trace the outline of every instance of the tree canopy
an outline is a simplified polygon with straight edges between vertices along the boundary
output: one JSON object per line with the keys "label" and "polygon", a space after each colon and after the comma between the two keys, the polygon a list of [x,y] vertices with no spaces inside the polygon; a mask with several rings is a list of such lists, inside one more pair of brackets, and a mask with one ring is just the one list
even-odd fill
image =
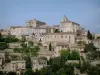
{"label": "tree canopy", "polygon": [[87,36],[89,40],[93,40],[93,36],[89,30],[88,31]]}

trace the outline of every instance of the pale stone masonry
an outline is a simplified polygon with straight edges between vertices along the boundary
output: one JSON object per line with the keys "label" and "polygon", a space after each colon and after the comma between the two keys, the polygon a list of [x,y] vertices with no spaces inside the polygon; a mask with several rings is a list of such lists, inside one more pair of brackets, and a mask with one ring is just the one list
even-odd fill
{"label": "pale stone masonry", "polygon": [[42,68],[47,66],[47,60],[43,58],[36,57],[32,57],[34,58],[31,58],[32,66],[32,70],[35,71],[36,69],[40,70]]}
{"label": "pale stone masonry", "polygon": [[71,44],[75,44],[75,34],[71,32],[62,32],[60,33],[46,33],[45,36],[46,34],[45,41],[48,42],[65,42],[69,44],[70,43]]}
{"label": "pale stone masonry", "polygon": [[34,27],[38,27],[42,25],[43,26],[47,25],[46,24],[45,22],[42,22],[38,20],[34,19],[33,20],[29,20],[25,23],[27,23],[27,26]]}
{"label": "pale stone masonry", "polygon": [[100,37],[99,39],[95,39],[93,42],[95,47],[97,47],[100,52]]}
{"label": "pale stone masonry", "polygon": [[19,75],[24,74],[25,70],[26,70],[26,66],[25,61],[19,61],[21,60],[17,61],[11,61],[11,66],[10,67],[11,71],[15,72]]}
{"label": "pale stone masonry", "polygon": [[[81,54],[79,55],[84,55],[84,48],[83,44],[80,46],[81,45],[77,43],[80,41],[85,42],[85,44],[91,43],[91,40],[88,40],[87,36],[87,32],[80,24],[70,21],[65,15],[62,21],[61,21],[59,25],[56,25],[50,26],[46,23],[35,19],[27,21],[25,26],[12,26],[10,27],[6,30],[0,30],[0,33],[3,35],[12,35],[19,39],[22,39],[22,36],[25,36],[27,42],[28,41],[32,41],[34,42],[34,46],[41,43],[42,45],[40,47],[40,51],[38,52],[38,56],[33,58],[34,57],[31,57],[32,69],[34,72],[37,68],[39,70],[44,67],[48,66],[47,64],[47,60],[50,60],[48,59],[60,56],[60,51],[63,50],[69,50],[70,48],[70,52],[72,50],[76,50]],[[14,53],[13,48],[19,48],[21,47],[19,41],[17,44],[17,42],[15,43],[9,43],[9,49],[5,49],[4,51],[9,54],[10,58],[12,56],[11,62],[7,64],[6,65],[2,71],[6,72],[13,71],[20,75],[22,71],[22,73],[24,73],[26,69],[25,62],[22,58],[22,54],[20,53]],[[2,66],[5,60],[5,53],[0,52],[0,66]],[[93,41],[94,45],[100,49],[100,39],[98,39]],[[13,56],[17,56],[18,57],[18,61],[17,59],[13,60]],[[51,51],[49,50],[49,46],[51,42]],[[55,30],[58,30],[58,32],[55,32]],[[42,58],[40,57],[44,57],[47,59]],[[73,61],[69,61],[69,63],[72,62],[73,62]],[[78,61],[74,61],[76,64],[77,62]],[[96,37],[98,36],[97,34]],[[10,66],[10,70],[9,68]]]}
{"label": "pale stone masonry", "polygon": [[[50,41],[53,45],[54,43],[54,47],[53,47],[55,52],[55,56],[58,55],[57,56],[60,54],[56,54],[59,52],[56,52],[64,48],[62,47],[64,46],[59,46],[58,48],[57,43],[61,42],[59,43],[66,43],[66,49],[70,48],[71,49],[78,49],[79,51],[83,51],[83,48],[79,47],[76,46],[78,45],[76,45],[78,41],[86,41],[84,42],[88,43],[91,41],[87,39],[87,32],[83,27],[82,28],[80,24],[73,22],[69,20],[68,20],[66,16],[65,15],[62,21],[61,21],[59,25],[50,26],[49,27],[47,23],[43,22],[40,21],[35,19],[31,20],[29,20],[26,22],[26,26],[20,26],[10,27],[9,30],[11,35],[15,35],[16,37],[21,39],[23,35],[24,36],[25,36],[27,40],[33,41],[38,43],[42,43],[44,45],[42,46],[47,45],[48,50],[50,48],[48,48]],[[61,32],[58,33],[57,31],[55,34],[55,30],[57,29]]]}
{"label": "pale stone masonry", "polygon": [[68,20],[66,16],[65,15],[62,21],[61,21],[59,26],[59,30],[63,32],[77,32],[77,30],[81,30],[83,28],[80,26],[81,25],[74,22]]}

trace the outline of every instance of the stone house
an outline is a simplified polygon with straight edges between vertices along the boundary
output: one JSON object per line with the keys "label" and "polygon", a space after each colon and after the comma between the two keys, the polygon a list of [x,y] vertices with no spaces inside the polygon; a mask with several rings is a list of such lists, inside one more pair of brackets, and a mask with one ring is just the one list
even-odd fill
{"label": "stone house", "polygon": [[23,74],[24,73],[26,69],[26,65],[24,60],[19,60],[17,61],[11,61],[10,66],[10,70],[17,73],[19,75]]}
{"label": "stone house", "polygon": [[34,72],[37,68],[38,70],[42,69],[42,68],[47,66],[47,59],[35,57],[34,57],[32,58],[31,59],[32,65],[32,69]]}

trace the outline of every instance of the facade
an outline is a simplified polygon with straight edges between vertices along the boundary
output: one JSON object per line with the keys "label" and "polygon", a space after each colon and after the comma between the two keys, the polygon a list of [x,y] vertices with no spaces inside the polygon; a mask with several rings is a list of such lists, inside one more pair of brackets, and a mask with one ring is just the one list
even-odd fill
{"label": "facade", "polygon": [[19,75],[23,74],[25,72],[26,68],[25,64],[26,66],[25,61],[11,61],[11,69],[10,67],[11,71],[15,72]]}
{"label": "facade", "polygon": [[99,39],[95,39],[94,42],[93,40],[94,46],[98,48],[99,51],[100,49],[100,37]]}
{"label": "facade", "polygon": [[27,26],[34,27],[32,28],[42,26],[46,26],[46,23],[44,22],[38,21],[40,20],[32,19],[34,20],[29,20],[25,23],[27,23]]}
{"label": "facade", "polygon": [[0,69],[3,64],[3,60],[1,55],[0,58]]}
{"label": "facade", "polygon": [[21,43],[18,42],[14,43],[16,42],[12,43],[9,43],[9,48],[13,48],[11,49],[16,48],[21,48]]}
{"label": "facade", "polygon": [[12,35],[19,36],[28,34],[28,35],[32,33],[32,28],[28,27],[18,26],[14,26],[16,27],[10,27],[10,34]]}
{"label": "facade", "polygon": [[66,43],[63,42],[59,42],[55,44],[57,45],[54,47],[55,57],[61,56],[60,55],[60,51],[63,50],[68,50],[69,49],[69,45]]}
{"label": "facade", "polygon": [[95,34],[95,39],[97,39],[97,37],[100,37],[100,34]]}
{"label": "facade", "polygon": [[47,26],[43,27],[42,26],[40,27],[34,27],[33,32],[35,34],[35,38],[36,38],[38,42],[40,42],[44,43],[45,37],[45,35],[43,34],[48,33],[54,33],[54,32],[56,28],[56,27]]}
{"label": "facade", "polygon": [[48,42],[46,43],[51,42],[64,42],[70,44],[75,44],[75,34],[71,32],[64,32],[60,33],[46,33],[45,36],[45,42]]}
{"label": "facade", "polygon": [[10,34],[9,30],[5,30],[1,29],[0,31],[1,35],[5,36]]}
{"label": "facade", "polygon": [[47,60],[45,58],[41,58],[35,57],[31,59],[32,63],[32,70],[35,71],[36,69],[40,70],[42,68],[47,66]]}
{"label": "facade", "polygon": [[0,64],[3,65],[5,62],[5,53],[4,52],[0,52],[0,62],[1,60]]}
{"label": "facade", "polygon": [[82,27],[78,24],[74,22],[68,20],[66,16],[64,16],[63,20],[60,22],[59,29],[61,32],[77,32],[77,31],[82,29]]}

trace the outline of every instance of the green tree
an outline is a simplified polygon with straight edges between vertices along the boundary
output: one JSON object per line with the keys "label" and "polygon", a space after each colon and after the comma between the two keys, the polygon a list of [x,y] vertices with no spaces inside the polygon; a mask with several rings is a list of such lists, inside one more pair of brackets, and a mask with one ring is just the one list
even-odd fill
{"label": "green tree", "polygon": [[8,72],[7,75],[17,75],[16,72]]}
{"label": "green tree", "polygon": [[92,44],[94,43],[88,43],[90,44],[85,44],[84,52],[86,53],[90,51],[90,52],[95,51],[96,51],[97,48]]}
{"label": "green tree", "polygon": [[71,52],[69,58],[69,60],[80,60],[80,56],[78,52],[74,50],[74,51]]}
{"label": "green tree", "polygon": [[89,66],[87,72],[88,75],[100,75],[100,65],[99,67],[97,66]]}
{"label": "green tree", "polygon": [[23,74],[26,75],[34,75],[33,71],[31,70],[33,69],[27,69],[25,73]]}
{"label": "green tree", "polygon": [[24,43],[26,42],[22,42],[21,45],[24,49],[25,48],[27,47],[27,44]]}
{"label": "green tree", "polygon": [[8,44],[5,42],[0,42],[0,50],[4,50],[4,49],[8,48]]}
{"label": "green tree", "polygon": [[68,58],[70,54],[70,51],[68,50],[61,50],[60,53],[61,58],[63,61],[62,62],[66,61]]}
{"label": "green tree", "polygon": [[56,33],[60,33],[59,29],[55,29],[54,33],[55,32]]}
{"label": "green tree", "polygon": [[52,51],[51,41],[49,44],[49,51]]}
{"label": "green tree", "polygon": [[89,30],[88,31],[87,36],[89,40],[93,40],[93,37]]}
{"label": "green tree", "polygon": [[0,75],[4,75],[2,71],[0,71]]}
{"label": "green tree", "polygon": [[28,42],[29,46],[33,46],[34,44],[34,42],[30,41]]}
{"label": "green tree", "polygon": [[26,41],[26,37],[24,36],[22,36],[21,41],[24,42]]}

